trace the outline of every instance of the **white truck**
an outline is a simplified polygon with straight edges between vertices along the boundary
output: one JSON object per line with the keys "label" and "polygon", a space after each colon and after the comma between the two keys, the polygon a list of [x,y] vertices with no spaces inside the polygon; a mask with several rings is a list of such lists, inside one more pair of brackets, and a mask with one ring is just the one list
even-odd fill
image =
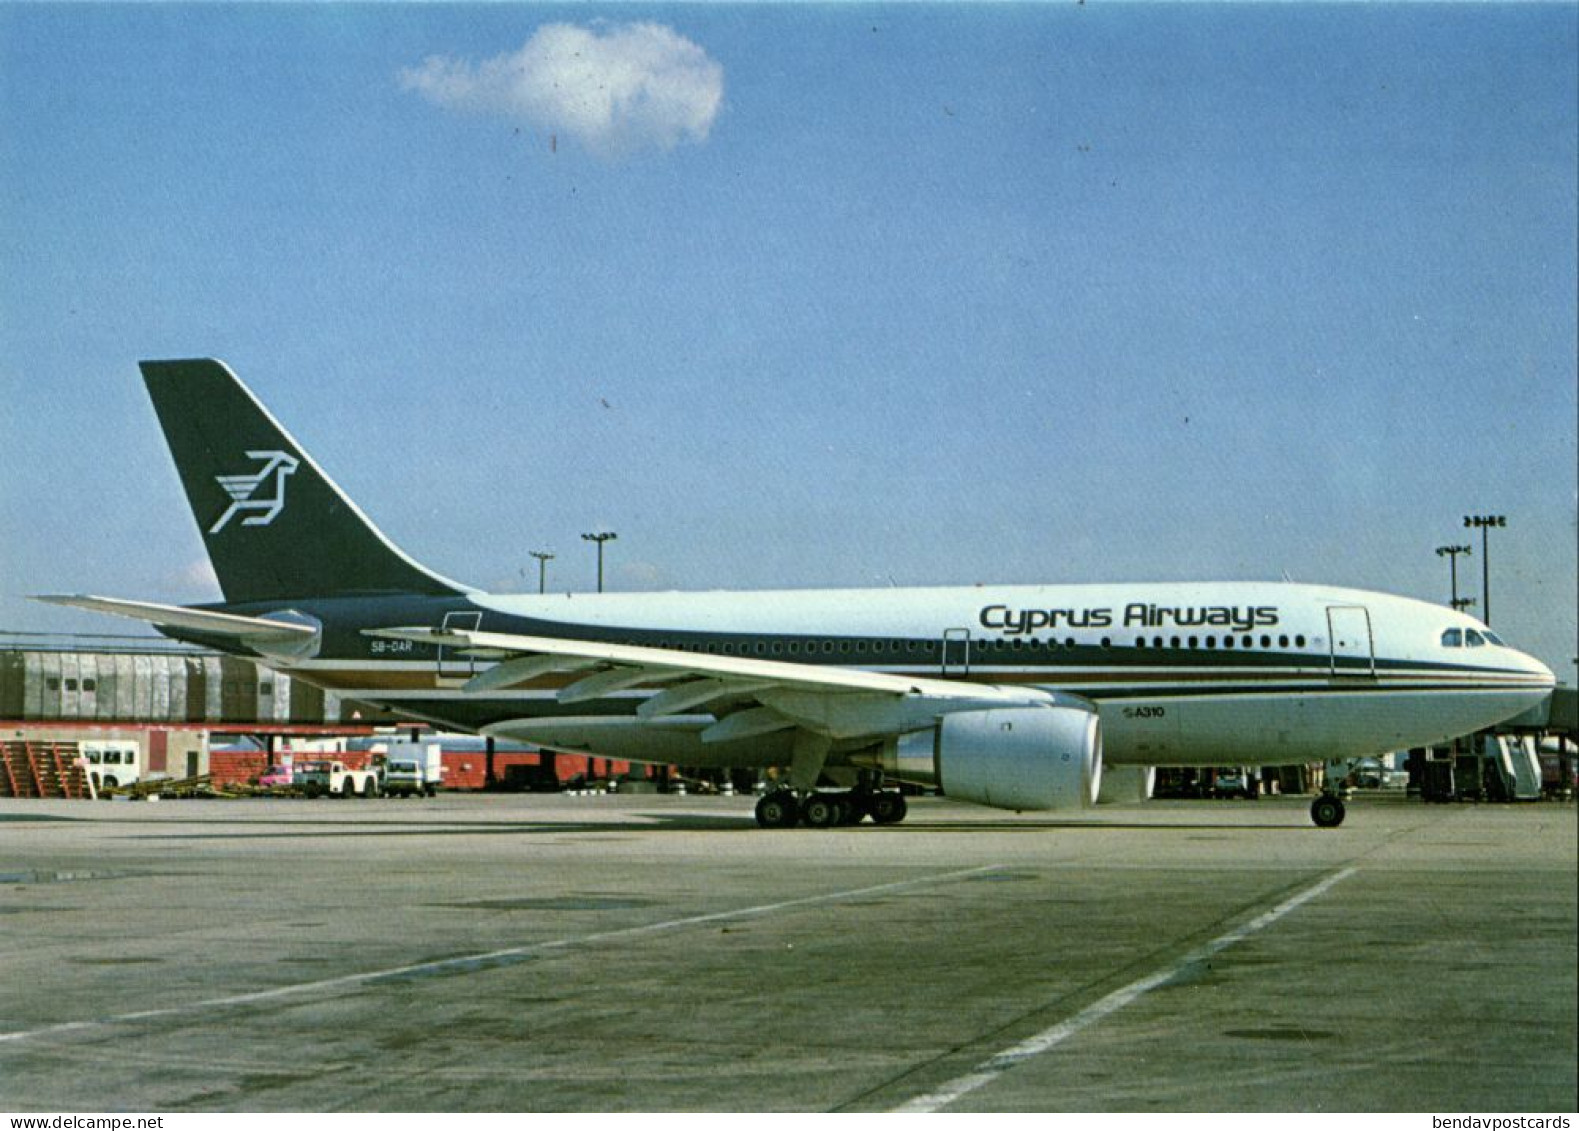
{"label": "white truck", "polygon": [[293,780],[309,797],[327,795],[335,797],[351,797],[360,796],[370,798],[377,796],[379,785],[377,772],[371,769],[359,770],[348,769],[342,762],[331,760],[317,760],[297,763]]}
{"label": "white truck", "polygon": [[442,783],[442,751],[438,742],[401,742],[390,744],[386,752],[383,770],[383,792],[388,796],[435,796]]}

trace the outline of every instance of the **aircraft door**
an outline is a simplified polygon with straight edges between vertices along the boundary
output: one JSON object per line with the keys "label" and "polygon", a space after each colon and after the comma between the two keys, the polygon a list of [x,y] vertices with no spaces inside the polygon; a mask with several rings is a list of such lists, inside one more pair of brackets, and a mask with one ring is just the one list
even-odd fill
{"label": "aircraft door", "polygon": [[1367,609],[1362,606],[1332,606],[1327,609],[1331,655],[1331,672],[1333,676],[1375,678],[1375,663],[1371,628]]}
{"label": "aircraft door", "polygon": [[970,632],[968,628],[955,628],[945,630],[941,644],[941,676],[968,676],[970,663]]}
{"label": "aircraft door", "polygon": [[[477,674],[475,657],[464,654],[461,650],[442,645],[437,650],[437,674],[440,680],[467,681]],[[480,627],[482,613],[469,611],[452,611],[444,616],[440,630],[477,631]]]}

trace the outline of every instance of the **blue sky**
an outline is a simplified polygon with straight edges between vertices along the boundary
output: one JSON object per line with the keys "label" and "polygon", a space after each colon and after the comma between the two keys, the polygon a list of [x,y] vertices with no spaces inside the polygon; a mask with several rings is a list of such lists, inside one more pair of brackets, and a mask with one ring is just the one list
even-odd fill
{"label": "blue sky", "polygon": [[[443,573],[489,588],[535,588],[533,549],[553,549],[552,586],[591,589],[594,559],[579,533],[608,527],[611,589],[1227,578],[1318,580],[1447,600],[1447,569],[1433,547],[1464,539],[1463,513],[1507,514],[1492,538],[1493,624],[1573,682],[1576,645],[1576,292],[1579,15],[1573,5],[1107,5],[0,6],[0,530],[0,629],[97,631],[115,623],[32,604],[22,594],[69,591],[194,601],[217,595],[134,365],[140,357],[219,356],[231,364],[396,542]],[[652,72],[640,98],[600,126],[592,93]],[[582,66],[540,81],[565,40]],[[1479,597],[1478,557],[1460,587]]]}

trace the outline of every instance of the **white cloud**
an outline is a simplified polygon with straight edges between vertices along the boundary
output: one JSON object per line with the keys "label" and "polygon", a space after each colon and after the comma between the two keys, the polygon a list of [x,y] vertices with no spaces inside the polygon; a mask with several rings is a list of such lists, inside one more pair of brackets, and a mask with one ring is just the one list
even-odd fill
{"label": "white cloud", "polygon": [[402,85],[447,108],[509,116],[561,136],[573,138],[594,153],[611,156],[649,147],[667,150],[684,141],[705,142],[723,100],[723,68],[700,47],[664,25],[639,23],[587,29],[564,23],[540,27],[520,50],[476,63],[447,56],[433,56],[401,73]]}
{"label": "white cloud", "polygon": [[185,566],[172,569],[161,578],[160,587],[165,594],[177,596],[180,600],[188,602],[209,599],[220,600],[222,591],[217,575],[209,558],[205,556],[189,561]]}

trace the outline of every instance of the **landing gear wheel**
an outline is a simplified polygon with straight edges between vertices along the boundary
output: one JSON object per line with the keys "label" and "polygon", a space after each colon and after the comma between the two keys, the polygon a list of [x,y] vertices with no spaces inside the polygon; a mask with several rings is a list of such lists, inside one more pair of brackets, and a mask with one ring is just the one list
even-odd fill
{"label": "landing gear wheel", "polygon": [[867,810],[865,803],[865,799],[854,793],[836,796],[840,809],[840,815],[837,824],[841,826],[852,826],[859,825],[866,816]]}
{"label": "landing gear wheel", "polygon": [[828,828],[838,824],[845,810],[842,799],[819,793],[811,796],[804,801],[801,814],[803,821],[809,828]]}
{"label": "landing gear wheel", "polygon": [[793,794],[785,790],[779,790],[765,795],[758,800],[755,810],[756,820],[761,828],[793,828],[800,818],[800,809]]}
{"label": "landing gear wheel", "polygon": [[1313,821],[1319,828],[1335,828],[1343,822],[1346,812],[1343,801],[1335,795],[1323,794],[1313,801],[1310,812]]}
{"label": "landing gear wheel", "polygon": [[903,794],[897,791],[884,791],[871,795],[868,807],[874,823],[881,825],[896,824],[903,820],[907,812],[907,803]]}

